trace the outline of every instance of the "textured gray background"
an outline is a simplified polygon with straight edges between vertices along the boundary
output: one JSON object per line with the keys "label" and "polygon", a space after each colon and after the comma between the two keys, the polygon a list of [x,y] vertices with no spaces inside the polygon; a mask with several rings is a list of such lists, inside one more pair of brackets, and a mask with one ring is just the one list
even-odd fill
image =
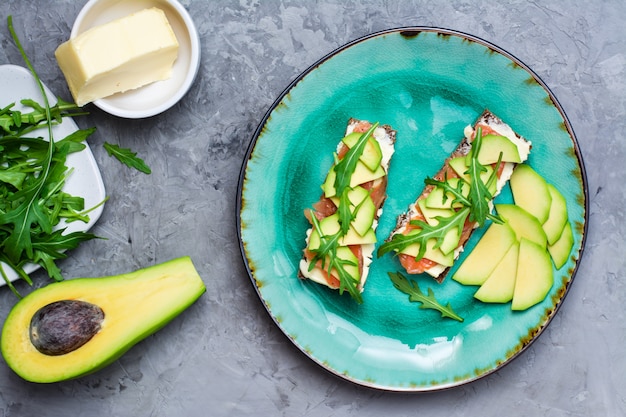
{"label": "textured gray background", "polygon": [[[202,63],[196,83],[180,104],[156,118],[136,121],[120,120],[89,106],[92,115],[76,120],[80,127],[96,126],[98,131],[90,140],[110,198],[94,231],[108,240],[88,241],[60,264],[67,277],[118,274],[183,255],[191,255],[209,291],[184,314],[101,372],[75,381],[49,385],[26,384],[0,361],[0,416],[334,416],[352,415],[367,416],[626,416],[626,283],[625,154],[626,144],[626,4],[625,0],[487,1],[292,1],[264,0],[182,1],[196,21],[202,44]],[[253,131],[274,100],[292,79],[321,57],[353,39],[379,30],[408,25],[439,26],[474,34],[500,46],[530,66],[553,90],[571,120],[586,162],[590,202],[588,241],[577,277],[562,308],[543,335],[517,359],[499,371],[472,384],[442,392],[416,395],[385,393],[359,387],[332,376],[302,355],[276,327],[256,296],[242,263],[236,236],[235,196],[239,170]],[[46,84],[64,98],[70,95],[52,55],[58,44],[67,39],[82,0],[2,0],[0,8],[0,63],[23,64],[6,30],[6,18],[10,13],[27,52]],[[122,167],[101,148],[105,140],[136,150],[154,170],[149,176]],[[8,289],[0,288],[0,320],[4,320],[15,299]],[[47,283],[45,275],[33,274],[37,287]]]}

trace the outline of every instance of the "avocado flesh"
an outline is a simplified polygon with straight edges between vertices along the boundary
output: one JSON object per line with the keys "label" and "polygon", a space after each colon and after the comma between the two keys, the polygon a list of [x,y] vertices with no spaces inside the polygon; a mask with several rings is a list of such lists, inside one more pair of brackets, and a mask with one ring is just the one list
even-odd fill
{"label": "avocado flesh", "polygon": [[[459,208],[463,206],[461,202],[455,202],[456,196],[452,193],[443,189],[443,187],[437,186],[431,191],[425,199],[425,204],[427,208],[442,209]],[[462,181],[460,189],[462,195],[467,198],[468,197],[470,190],[469,182]],[[460,179],[456,177],[447,180],[447,183],[453,188],[458,190],[458,186]]]}
{"label": "avocado flesh", "polygon": [[565,225],[561,235],[557,241],[552,245],[548,245],[548,250],[552,258],[555,265],[556,269],[560,269],[566,263],[570,253],[574,244],[574,239],[572,230],[571,225],[568,221]]}
{"label": "avocado flesh", "polygon": [[[385,169],[380,165],[374,170],[370,170],[361,160],[357,161],[355,169],[351,177],[349,187],[354,188],[362,184],[384,177],[386,173]],[[329,171],[322,187],[325,197],[330,198],[336,196],[336,192],[334,184],[336,178],[335,165],[333,165]]]}
{"label": "avocado flesh", "polygon": [[522,208],[535,217],[536,217],[540,224],[545,223],[550,213],[552,197],[546,180],[528,165],[519,165],[514,171],[510,179],[510,185],[516,205]]}
{"label": "avocado flesh", "polygon": [[496,204],[495,207],[496,211],[506,222],[513,230],[519,240],[523,237],[545,248],[547,245],[547,237],[542,227],[537,218],[521,207],[513,204]]}
{"label": "avocado flesh", "polygon": [[[434,226],[436,226],[439,222],[438,217],[444,217],[444,218],[453,216],[456,212],[452,209],[448,209],[428,208],[426,199],[419,199],[418,205],[428,224]],[[449,254],[458,247],[460,240],[460,232],[458,228],[448,230],[444,237],[440,247],[441,252],[445,255]]]}
{"label": "avocado flesh", "polygon": [[[362,187],[356,186],[348,191],[347,195],[350,202],[350,211],[354,214],[355,218],[352,220],[351,225],[360,236],[364,236],[372,231],[372,226],[376,213],[376,208],[370,196],[370,192]],[[331,199],[338,208],[340,204],[340,199],[336,196]]]}
{"label": "avocado flesh", "polygon": [[[375,171],[381,163],[382,159],[382,151],[377,141],[374,137],[371,136],[366,143],[362,153],[359,159],[371,170]],[[358,132],[353,132],[342,139],[343,143],[351,149],[356,144],[363,134]]]}
{"label": "avocado flesh", "polygon": [[482,285],[505,255],[509,249],[516,241],[516,236],[515,232],[507,223],[501,224],[495,223],[491,223],[472,251],[468,255],[452,277],[456,281],[465,285]]}
{"label": "avocado flesh", "polygon": [[[197,300],[207,290],[189,257],[181,257],[164,263],[125,274],[101,278],[82,278],[53,283],[34,291],[16,304],[9,314],[3,326],[0,347],[5,361],[19,376],[28,381],[42,383],[56,382],[79,377],[99,370],[113,362],[138,342],[160,329]],[[99,306],[105,312],[100,331],[82,346],[65,354],[53,356],[40,353],[31,342],[29,334],[30,322],[35,313],[43,307],[62,300],[79,300]]]}
{"label": "avocado flesh", "polygon": [[[342,236],[339,242],[340,246],[367,244],[371,244],[376,243],[376,236],[373,229],[369,228],[366,233],[361,234],[351,225],[346,235]],[[320,221],[320,229],[323,236],[331,236],[336,234],[341,228],[338,215],[336,213],[325,218]],[[308,246],[310,250],[317,250],[320,246],[320,237],[319,232],[315,229],[313,229],[310,236]]]}
{"label": "avocado flesh", "polygon": [[480,151],[479,149],[478,160],[482,165],[486,165],[496,163],[500,157],[502,162],[522,163],[517,146],[509,139],[503,136],[489,134],[482,137]]}
{"label": "avocado flesh", "polygon": [[514,292],[511,306],[512,310],[525,310],[545,299],[553,285],[554,279],[553,275],[552,262],[550,256],[544,247],[522,237],[520,241],[517,269]]}
{"label": "avocado flesh", "polygon": [[568,221],[567,204],[563,195],[551,184],[547,184],[547,186],[551,196],[551,203],[548,218],[542,225],[542,227],[546,233],[548,244],[552,245],[559,239],[563,232],[565,225]]}
{"label": "avocado flesh", "polygon": [[[468,161],[466,157],[461,156],[450,159],[449,164],[450,166],[460,178],[461,178],[468,184],[472,181],[468,172],[469,168],[467,163]],[[495,181],[489,182],[489,180],[494,170],[491,165],[484,165],[485,170],[480,173],[480,178],[483,183],[488,185],[488,190],[493,196],[497,190],[497,185]],[[449,182],[455,178],[452,178],[447,181]],[[467,190],[467,194],[469,194],[469,187]],[[457,185],[453,183],[453,185]]]}
{"label": "avocado flesh", "polygon": [[[437,263],[448,267],[453,265],[454,259],[454,253],[450,251],[447,255],[443,253],[440,248],[435,248],[436,243],[436,239],[429,239],[427,242],[425,252],[423,257]],[[420,243],[413,243],[404,248],[400,253],[414,257],[418,257],[420,250]],[[408,233],[408,235],[419,233],[419,230],[415,229],[414,231]]]}

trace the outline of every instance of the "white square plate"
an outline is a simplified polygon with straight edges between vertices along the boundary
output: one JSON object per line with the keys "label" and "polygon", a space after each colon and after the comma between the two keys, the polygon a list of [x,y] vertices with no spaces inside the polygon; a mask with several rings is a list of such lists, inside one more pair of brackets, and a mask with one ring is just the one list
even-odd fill
{"label": "white square plate", "polygon": [[[93,207],[103,201],[106,195],[102,178],[98,166],[87,143],[84,150],[68,155],[66,163],[67,167],[74,170],[66,181],[63,190],[71,195],[83,197],[86,209]],[[12,65],[0,65],[0,109],[15,102],[15,109],[27,111],[29,110],[20,104],[20,100],[27,99],[32,99],[43,105],[43,99],[38,85],[29,70],[20,66]],[[101,205],[89,213],[90,220],[86,223],[78,221],[66,225],[61,223],[62,228],[67,226],[67,233],[89,230],[99,218],[105,205]],[[53,134],[55,139],[59,140],[78,130],[78,127],[70,117],[63,119],[62,123],[53,128]],[[7,266],[2,265],[10,281],[16,280],[19,276]],[[45,90],[51,106],[56,103],[56,96],[44,85]],[[35,264],[27,264],[24,268],[25,272],[29,274],[41,267]],[[42,128],[30,134],[48,138],[48,130]],[[5,285],[5,281],[0,278],[0,285]]]}

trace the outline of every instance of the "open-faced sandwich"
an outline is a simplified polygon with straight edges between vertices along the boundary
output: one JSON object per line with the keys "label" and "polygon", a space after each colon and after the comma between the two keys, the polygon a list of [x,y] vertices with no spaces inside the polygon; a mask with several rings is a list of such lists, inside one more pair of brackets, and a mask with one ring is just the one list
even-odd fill
{"label": "open-faced sandwich", "polygon": [[462,251],[473,231],[488,220],[500,221],[493,209],[492,200],[501,190],[510,178],[515,167],[526,160],[530,152],[531,143],[514,132],[507,124],[486,109],[474,125],[466,127],[462,141],[434,177],[425,179],[425,186],[415,202],[409,206],[408,211],[399,216],[396,227],[387,240],[378,250],[379,257],[389,252],[396,253],[401,264],[408,274],[427,273],[439,282],[443,281],[447,272]]}
{"label": "open-faced sandwich", "polygon": [[346,290],[358,302],[362,301],[362,293],[368,274],[376,242],[375,232],[386,196],[388,169],[394,150],[396,132],[390,127],[355,119],[350,119],[346,131],[346,135],[338,144],[335,155],[335,160],[322,186],[322,194],[318,202],[314,204],[312,209],[305,210],[305,215],[311,224],[311,228],[307,231],[304,255],[300,263],[299,276],[338,290],[342,293]]}

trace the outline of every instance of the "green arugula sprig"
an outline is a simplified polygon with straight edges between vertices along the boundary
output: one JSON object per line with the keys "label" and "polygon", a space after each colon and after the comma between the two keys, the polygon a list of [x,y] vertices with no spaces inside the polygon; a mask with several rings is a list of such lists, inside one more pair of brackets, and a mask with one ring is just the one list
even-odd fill
{"label": "green arugula sprig", "polygon": [[486,182],[482,181],[480,174],[487,170],[478,160],[478,154],[482,141],[482,130],[479,126],[469,154],[470,162],[468,169],[470,192],[466,197],[462,192],[462,185],[460,181],[456,187],[450,184],[446,179],[442,181],[431,178],[425,178],[425,184],[444,188],[443,198],[445,203],[449,193],[453,199],[452,204],[460,203],[462,207],[449,217],[437,216],[438,224],[432,225],[420,220],[412,220],[410,224],[419,227],[419,232],[405,235],[400,233],[394,235],[391,239],[380,246],[376,255],[380,257],[389,252],[394,251],[398,253],[413,244],[419,244],[419,250],[415,260],[421,260],[425,254],[428,241],[435,239],[434,249],[439,248],[443,243],[448,231],[458,228],[458,236],[460,236],[466,220],[477,223],[479,226],[483,226],[487,219],[500,224],[504,221],[500,217],[491,213],[489,203],[493,197],[489,189],[492,182],[497,180],[497,171],[501,162],[500,157],[496,167]]}
{"label": "green arugula sprig", "polygon": [[344,291],[348,291],[351,297],[360,304],[363,301],[361,292],[358,287],[359,282],[346,270],[346,266],[357,266],[354,262],[338,257],[337,249],[341,238],[344,234],[340,231],[332,235],[324,235],[321,229],[319,222],[314,213],[311,213],[311,218],[315,229],[320,237],[320,243],[318,248],[310,250],[315,253],[310,263],[309,270],[313,269],[319,260],[321,263],[321,268],[326,270],[329,276],[333,270],[337,273],[340,284],[339,291],[342,295]]}
{"label": "green arugula sprig", "polygon": [[129,148],[121,148],[120,146],[106,142],[105,142],[103,146],[109,155],[114,157],[127,166],[135,169],[146,174],[150,174],[151,170],[149,166],[140,158],[138,157],[136,152],[132,152]]}
{"label": "green arugula sprig", "polygon": [[353,174],[356,168],[358,162],[370,137],[378,126],[379,122],[376,122],[364,133],[360,137],[355,144],[334,167],[336,174],[334,185],[337,195],[342,195],[347,187],[348,188]]}
{"label": "green arugula sprig", "polygon": [[435,187],[442,187],[443,191],[442,203],[446,203],[449,198],[447,194],[451,194],[453,197],[451,204],[451,208],[457,206],[457,203],[463,206],[467,207],[471,207],[471,201],[463,192],[464,187],[465,183],[463,181],[459,181],[454,185],[447,181],[447,176],[443,181],[437,180],[433,178],[427,177],[424,181],[426,185],[431,185]]}
{"label": "green arugula sprig", "polygon": [[400,273],[393,273],[389,272],[388,274],[395,288],[408,295],[411,302],[418,302],[422,304],[418,308],[425,309],[432,309],[440,312],[442,317],[447,317],[462,322],[465,320],[455,312],[448,302],[445,306],[435,299],[432,288],[428,288],[427,295],[422,292],[418,285],[414,280],[410,280]]}
{"label": "green arugula sprig", "polygon": [[358,287],[359,281],[346,270],[346,266],[355,266],[354,262],[338,257],[337,250],[340,245],[341,238],[347,234],[350,226],[362,204],[358,205],[352,210],[348,194],[350,190],[350,181],[359,159],[362,154],[367,142],[379,124],[377,121],[364,133],[360,137],[354,146],[350,148],[341,160],[337,161],[333,167],[336,175],[334,184],[336,195],[340,196],[337,212],[339,217],[340,229],[332,235],[324,235],[315,214],[311,210],[311,217],[314,228],[320,237],[320,244],[318,248],[310,250],[315,253],[308,270],[313,269],[318,261],[330,276],[331,271],[336,271],[340,284],[339,290],[341,295],[346,290],[352,298],[360,304],[363,300],[361,292]]}
{"label": "green arugula sprig", "polygon": [[[24,106],[34,109],[30,112],[24,113],[18,110],[14,110],[15,103],[11,103],[4,108],[0,110],[0,126],[5,134],[20,137],[40,127],[41,124],[47,123],[46,108],[35,101],[31,99],[24,99],[19,102]],[[58,97],[56,104],[49,109],[51,123],[56,124],[61,123],[62,118],[67,117],[73,117],[88,114],[75,104],[67,102]]]}
{"label": "green arugula sprig", "polygon": [[467,173],[470,179],[470,190],[468,198],[470,202],[471,211],[470,214],[470,221],[477,223],[479,227],[482,227],[487,219],[491,220],[498,223],[504,223],[499,216],[491,214],[489,204],[493,197],[488,187],[497,180],[497,173],[501,163],[502,153],[500,153],[496,166],[486,182],[481,181],[481,173],[486,172],[486,167],[479,162],[478,157],[482,143],[482,127],[477,127],[476,134],[470,152],[470,162]]}
{"label": "green arugula sprig", "polygon": [[[40,105],[33,100],[22,100],[21,104],[33,110],[28,112],[16,111],[13,103],[0,110],[0,261],[12,268],[19,277],[32,284],[24,269],[25,264],[33,263],[41,265],[54,280],[64,279],[54,261],[66,257],[65,251],[75,248],[80,242],[95,238],[93,234],[83,232],[63,233],[66,229],[59,226],[61,222],[88,221],[88,210],[84,210],[84,200],[61,191],[70,172],[65,164],[68,154],[84,149],[83,141],[95,130],[89,129],[76,132],[59,141],[55,141],[52,130],[53,125],[60,123],[62,118],[83,113],[76,106],[59,100],[55,106],[50,106],[42,83],[25,53],[13,28],[11,15],[8,19],[9,30],[42,95],[44,104]],[[49,140],[24,136],[40,128],[46,128]],[[0,274],[14,293],[19,295],[0,264]]]}
{"label": "green arugula sprig", "polygon": [[349,188],[346,188],[340,195],[339,200],[339,204],[337,208],[337,212],[339,217],[339,221],[340,227],[339,235],[343,236],[347,234],[349,230],[351,222],[355,219],[356,215],[362,203],[357,207],[353,210],[351,210],[351,203],[348,192]]}
{"label": "green arugula sprig", "polygon": [[459,237],[470,211],[469,207],[465,207],[448,217],[437,216],[438,225],[431,225],[426,222],[419,220],[413,220],[409,223],[420,228],[418,233],[403,235],[405,234],[395,234],[392,239],[380,246],[377,253],[379,257],[391,251],[402,251],[407,247],[415,243],[419,244],[419,250],[416,259],[422,259],[426,252],[428,240],[435,239],[435,243],[432,249],[437,249],[443,244],[445,237],[450,230],[457,229]]}

